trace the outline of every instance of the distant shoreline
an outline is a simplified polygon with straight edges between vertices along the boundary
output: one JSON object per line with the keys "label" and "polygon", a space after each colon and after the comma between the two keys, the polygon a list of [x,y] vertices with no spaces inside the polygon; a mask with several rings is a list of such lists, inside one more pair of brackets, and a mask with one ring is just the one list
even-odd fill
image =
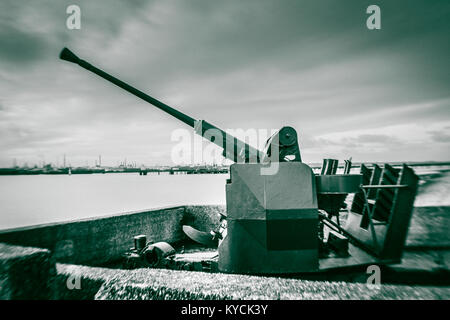
{"label": "distant shoreline", "polygon": [[[222,166],[220,167],[208,165],[202,165],[200,166],[180,166],[153,168],[145,167],[141,168],[129,167],[122,168],[120,167],[99,167],[95,168],[83,167],[69,168],[71,167],[59,168],[46,167],[42,168],[23,168],[19,167],[13,168],[0,168],[0,176],[11,175],[57,175],[80,174],[95,174],[118,173],[167,173],[172,174],[176,173],[199,174],[209,174],[228,173],[229,169],[229,166]],[[435,167],[450,166],[450,161],[429,161],[427,162],[358,162],[352,164],[352,168],[359,168],[363,164],[371,166],[375,164],[380,165],[387,163],[394,167],[401,166],[405,164],[411,167]],[[321,169],[322,165],[318,163],[307,164],[314,170]],[[345,164],[341,164],[338,168],[343,168]]]}

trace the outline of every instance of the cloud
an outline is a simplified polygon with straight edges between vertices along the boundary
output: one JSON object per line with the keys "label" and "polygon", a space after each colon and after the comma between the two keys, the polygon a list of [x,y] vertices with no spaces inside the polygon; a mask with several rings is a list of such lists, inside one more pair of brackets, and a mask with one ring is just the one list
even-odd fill
{"label": "cloud", "polygon": [[447,132],[443,132],[431,131],[427,133],[429,133],[431,137],[431,138],[434,142],[445,143],[450,144],[450,134],[447,130]]}
{"label": "cloud", "polygon": [[392,142],[392,137],[382,134],[362,134],[364,135],[360,135],[355,139],[359,142],[364,143],[381,143]]}
{"label": "cloud", "polygon": [[312,162],[317,161],[315,157],[342,159],[352,157],[356,161],[405,161],[404,154],[413,154],[415,149],[420,157],[416,156],[420,161],[443,160],[450,158],[450,150],[436,143],[436,138],[435,134],[439,133],[438,139],[440,138],[445,139],[445,135],[449,133],[447,128],[449,121],[445,122],[438,122],[428,125],[418,123],[384,126],[368,129],[360,129],[329,133],[315,137],[308,137],[307,142],[304,146],[303,150],[307,150],[304,159]]}
{"label": "cloud", "polygon": [[30,34],[14,28],[10,26],[10,27],[0,29],[0,58],[5,62],[15,63],[20,64],[38,60],[45,54],[46,39],[42,37],[36,37]]}

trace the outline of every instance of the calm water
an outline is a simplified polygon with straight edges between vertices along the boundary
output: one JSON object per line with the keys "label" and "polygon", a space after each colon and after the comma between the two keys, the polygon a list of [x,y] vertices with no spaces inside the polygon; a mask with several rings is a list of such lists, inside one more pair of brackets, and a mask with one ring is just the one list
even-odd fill
{"label": "calm water", "polygon": [[168,206],[191,204],[225,204],[225,184],[229,174],[213,175],[186,175],[150,174],[146,176],[140,176],[136,173],[128,174],[55,175],[17,176],[0,176],[0,229],[45,223],[100,216],[129,211]]}
{"label": "calm water", "polygon": [[[0,176],[0,229],[85,218],[167,206],[190,204],[225,204],[225,184],[229,174],[215,175],[186,175],[150,174],[146,176],[140,176],[136,173],[124,174],[60,175],[17,176]],[[441,173],[439,175],[428,179],[429,183],[421,185],[415,202],[415,206],[444,205],[450,206],[450,172],[432,168],[419,168],[417,174]]]}

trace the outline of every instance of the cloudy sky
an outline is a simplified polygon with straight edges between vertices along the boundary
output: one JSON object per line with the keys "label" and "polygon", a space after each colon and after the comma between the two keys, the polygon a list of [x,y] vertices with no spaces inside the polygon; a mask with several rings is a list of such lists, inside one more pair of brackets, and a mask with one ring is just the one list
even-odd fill
{"label": "cloudy sky", "polygon": [[[12,166],[14,159],[20,164],[50,162],[62,164],[64,153],[71,165],[92,165],[100,153],[105,165],[115,165],[124,159],[141,164],[171,164],[171,151],[176,144],[171,138],[172,131],[186,126],[146,103],[77,66],[58,59],[59,52],[65,46],[93,64],[197,119],[204,119],[224,129],[275,129],[289,124],[299,132],[302,157],[305,162],[317,162],[330,157],[342,160],[351,156],[356,161],[411,161],[450,160],[450,1],[346,1],[234,0],[218,1],[198,0],[132,1],[107,0],[32,1],[2,0],[0,7],[0,166]],[[66,26],[66,7],[75,3],[81,7],[81,30],[69,30]],[[366,7],[375,3],[381,7],[381,30],[368,30]]]}

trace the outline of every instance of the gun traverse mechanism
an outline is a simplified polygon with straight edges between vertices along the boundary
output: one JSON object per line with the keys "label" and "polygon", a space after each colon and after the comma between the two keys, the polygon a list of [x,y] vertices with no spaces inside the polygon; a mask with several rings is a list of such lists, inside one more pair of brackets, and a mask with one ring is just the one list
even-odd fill
{"label": "gun traverse mechanism", "polygon": [[[372,170],[362,166],[360,174],[349,174],[351,165],[347,162],[344,174],[336,174],[338,160],[328,159],[321,175],[315,175],[310,167],[302,162],[297,133],[292,127],[283,127],[268,139],[263,152],[251,146],[204,120],[196,120],[99,69],[78,57],[65,47],[60,54],[61,59],[77,64],[171,115],[194,129],[196,133],[222,148],[224,157],[235,162],[230,168],[230,177],[226,185],[226,196],[227,210],[224,236],[213,240],[219,242],[218,271],[233,273],[271,274],[313,272],[340,267],[400,260],[406,237],[417,185],[417,178],[412,170],[405,165],[400,171],[386,165],[382,172],[376,167]],[[328,239],[329,245],[339,254],[336,258],[320,259],[319,252],[324,241],[320,231],[325,224],[334,231]],[[356,193],[346,227],[340,227],[338,214],[348,193]],[[199,242],[209,242],[208,234],[185,226],[184,231]],[[264,171],[273,164],[277,168],[273,171]],[[337,223],[332,222],[332,216],[337,216]],[[322,211],[329,213],[327,218]]]}

